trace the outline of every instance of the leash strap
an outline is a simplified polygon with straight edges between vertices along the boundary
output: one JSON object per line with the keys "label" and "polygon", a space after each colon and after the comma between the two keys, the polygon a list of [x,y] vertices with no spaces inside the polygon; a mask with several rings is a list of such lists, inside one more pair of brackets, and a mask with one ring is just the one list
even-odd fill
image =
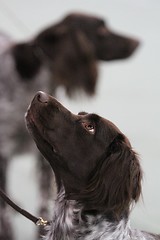
{"label": "leash strap", "polygon": [[30,220],[38,226],[45,226],[50,224],[50,222],[49,222],[45,220],[44,221],[42,217],[40,217],[38,218],[31,214],[25,210],[21,208],[12,201],[0,188],[0,195],[4,200],[7,203],[15,210],[25,217]]}

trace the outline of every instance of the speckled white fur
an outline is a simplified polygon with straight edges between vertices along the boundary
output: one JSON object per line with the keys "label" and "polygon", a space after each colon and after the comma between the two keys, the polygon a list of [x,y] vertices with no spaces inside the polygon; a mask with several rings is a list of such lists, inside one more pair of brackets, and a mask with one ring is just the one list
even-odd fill
{"label": "speckled white fur", "polygon": [[110,222],[105,219],[104,216],[99,215],[93,216],[89,215],[85,217],[86,221],[82,220],[81,215],[83,207],[75,201],[71,200],[65,200],[64,195],[64,190],[58,196],[54,209],[55,209],[54,213],[53,220],[50,226],[47,226],[47,235],[43,237],[43,240],[159,240],[160,236],[153,235],[146,232],[144,232],[131,228],[129,220],[124,218],[119,221],[115,222]]}
{"label": "speckled white fur", "polygon": [[[29,104],[34,95],[37,90],[45,89],[45,91],[48,91],[47,87],[49,86],[49,73],[46,68],[41,68],[41,69],[35,78],[30,80],[31,85],[27,82],[21,80],[18,74],[15,70],[15,63],[13,58],[11,54],[9,49],[0,55],[0,75],[1,73],[0,82],[0,112],[4,114],[0,115],[0,147],[1,154],[5,156],[13,154],[13,152],[19,144],[18,140],[13,139],[18,131],[18,129],[24,132],[24,136],[30,140],[30,138],[26,130],[24,122],[24,115]],[[26,150],[27,152],[27,147]]]}

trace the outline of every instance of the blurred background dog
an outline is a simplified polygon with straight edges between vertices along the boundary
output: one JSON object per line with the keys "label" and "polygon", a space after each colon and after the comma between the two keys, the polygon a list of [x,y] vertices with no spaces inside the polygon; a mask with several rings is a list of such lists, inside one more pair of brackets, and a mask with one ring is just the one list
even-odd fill
{"label": "blurred background dog", "polygon": [[[67,16],[61,21],[40,32],[39,34],[29,41],[21,43],[15,43],[4,35],[1,36],[1,44],[2,48],[0,56],[0,149],[0,188],[7,192],[7,181],[6,177],[8,164],[11,158],[15,154],[29,151],[32,147],[32,142],[26,131],[24,123],[24,115],[26,108],[36,91],[41,90],[45,91],[51,94],[56,94],[56,89],[60,86],[64,87],[68,96],[74,96],[77,91],[83,91],[89,96],[95,94],[98,73],[97,64],[99,60],[108,61],[119,59],[124,59],[130,56],[135,50],[139,44],[138,40],[117,34],[111,31],[102,19],[97,17],[78,13],[74,13]],[[40,177],[40,187],[42,199],[39,213],[47,218],[48,206],[47,202],[50,196],[50,184],[52,177],[49,167],[45,161],[39,160],[38,164],[41,172]],[[13,235],[10,224],[7,217],[6,206],[0,198],[0,240],[9,240],[13,239]],[[40,159],[43,157],[39,156]]]}

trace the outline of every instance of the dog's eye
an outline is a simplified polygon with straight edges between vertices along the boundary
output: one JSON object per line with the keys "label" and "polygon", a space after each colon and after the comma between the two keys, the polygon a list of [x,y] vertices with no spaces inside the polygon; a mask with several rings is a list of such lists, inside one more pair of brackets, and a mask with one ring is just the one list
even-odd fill
{"label": "dog's eye", "polygon": [[91,134],[94,134],[95,132],[95,128],[94,124],[85,122],[82,122],[83,127]]}
{"label": "dog's eye", "polygon": [[110,32],[106,29],[108,28],[103,27],[99,27],[97,31],[98,38],[99,37],[106,37],[110,35]]}

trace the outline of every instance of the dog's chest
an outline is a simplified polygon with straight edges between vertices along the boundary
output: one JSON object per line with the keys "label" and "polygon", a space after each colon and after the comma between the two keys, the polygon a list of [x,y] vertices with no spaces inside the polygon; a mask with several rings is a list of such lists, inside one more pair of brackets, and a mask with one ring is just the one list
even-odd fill
{"label": "dog's chest", "polygon": [[30,99],[34,97],[35,92],[40,91],[38,90],[47,91],[47,93],[50,89],[50,77],[48,72],[47,69],[41,69],[38,74],[34,78],[29,80],[25,79],[21,79],[16,70],[14,60],[10,52],[4,52],[6,53],[0,55],[0,112],[2,112],[1,116],[0,117],[1,129],[6,129],[5,124],[9,125],[6,122],[6,119],[10,119],[11,122],[14,122],[20,124],[24,124],[24,115],[28,106],[30,102]]}
{"label": "dog's chest", "polygon": [[38,74],[34,78],[29,80],[25,79],[21,79],[16,70],[15,63],[13,57],[9,51],[0,55],[0,113],[1,111],[0,118],[0,135],[1,137],[0,142],[0,146],[1,154],[7,155],[14,151],[19,144],[17,144],[19,137],[19,132],[21,136],[24,135],[28,138],[29,136],[25,128],[24,119],[24,115],[29,104],[31,99],[32,99],[36,92],[40,90],[50,92],[50,75],[46,68],[41,68]]}
{"label": "dog's chest", "polygon": [[46,237],[43,239],[48,240],[74,240],[75,238],[74,239],[75,233],[74,235],[75,229],[75,220],[74,207],[74,203],[66,201],[60,201],[60,202],[55,204],[54,211],[54,216],[51,225],[46,228],[47,232],[48,232]]}
{"label": "dog's chest", "polygon": [[56,202],[55,209],[53,221],[50,226],[46,227],[48,232],[46,237],[44,237],[44,240],[115,240],[130,239],[129,234],[130,236],[130,230],[129,225],[126,220],[122,220],[118,223],[107,222],[102,215],[94,216],[88,215],[83,218],[81,213],[81,208],[78,204],[77,206],[75,201],[65,201],[61,200]]}

